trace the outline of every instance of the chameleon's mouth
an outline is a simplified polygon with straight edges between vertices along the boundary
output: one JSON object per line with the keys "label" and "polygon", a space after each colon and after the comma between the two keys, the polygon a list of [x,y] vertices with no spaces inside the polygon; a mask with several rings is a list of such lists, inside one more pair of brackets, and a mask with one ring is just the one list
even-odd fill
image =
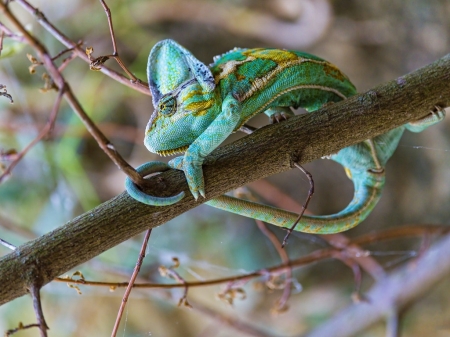
{"label": "chameleon's mouth", "polygon": [[156,153],[162,156],[167,156],[179,153],[183,153],[188,149],[189,145],[185,145],[178,148],[167,150],[156,151]]}

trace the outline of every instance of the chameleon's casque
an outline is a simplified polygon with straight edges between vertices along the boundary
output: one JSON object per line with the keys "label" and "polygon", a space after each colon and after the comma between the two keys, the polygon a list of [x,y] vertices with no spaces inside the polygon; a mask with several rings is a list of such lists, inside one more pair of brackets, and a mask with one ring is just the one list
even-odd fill
{"label": "chameleon's casque", "polygon": [[[184,171],[190,190],[195,198],[205,194],[202,166],[205,157],[221,144],[230,134],[237,131],[248,119],[263,111],[273,122],[293,116],[291,109],[301,107],[309,111],[317,110],[327,103],[340,101],[357,93],[354,85],[336,66],[316,56],[296,51],[273,49],[235,49],[214,58],[214,63],[208,66],[200,62],[187,50],[172,40],[164,40],[154,45],[148,60],[148,80],[153,99],[154,111],[147,125],[144,142],[149,151],[165,155],[184,152],[183,156],[175,158],[169,162],[170,167]],[[336,214],[325,216],[303,216],[295,230],[317,233],[336,233],[355,226],[364,220],[379,200],[384,183],[384,166],[397,146],[404,129],[418,132],[444,119],[444,110],[439,110],[416,122],[407,124],[380,136],[343,149],[329,157],[343,165],[355,188],[354,198],[344,210]],[[298,215],[274,208],[226,196],[208,201],[209,205],[285,227],[290,227]],[[126,187],[130,195],[137,200],[146,204],[160,206],[175,203],[184,196],[183,192],[171,198],[156,198],[142,192],[127,178]],[[150,162],[137,169],[143,175],[157,170],[163,170],[168,166],[159,162]]]}

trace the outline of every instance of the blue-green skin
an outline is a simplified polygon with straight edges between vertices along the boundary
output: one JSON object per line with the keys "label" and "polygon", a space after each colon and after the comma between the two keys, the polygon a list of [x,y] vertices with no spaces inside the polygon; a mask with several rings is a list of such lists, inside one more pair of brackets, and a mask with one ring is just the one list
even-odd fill
{"label": "blue-green skin", "polygon": [[[169,166],[160,162],[150,162],[136,169],[143,175],[172,168],[184,171],[190,190],[194,197],[205,196],[202,166],[205,157],[217,147],[232,133],[238,130],[248,119],[261,112],[266,113],[272,121],[290,117],[292,113],[289,107],[301,107],[313,112],[329,102],[337,102],[357,93],[355,87],[341,71],[327,61],[306,53],[273,49],[236,49],[215,58],[214,63],[208,67],[199,61],[188,51],[172,40],[165,40],[156,44],[150,53],[148,65],[148,76],[155,109],[147,126],[144,142],[149,151],[165,155],[186,151],[184,155],[170,161]],[[407,124],[375,138],[343,149],[329,157],[342,165],[354,183],[355,191],[353,199],[344,210],[336,214],[324,216],[303,216],[294,230],[312,233],[336,233],[352,228],[365,219],[379,200],[384,183],[384,166],[396,148],[404,129],[419,132],[443,119],[444,111],[440,110],[416,122]],[[291,227],[298,215],[275,208],[227,196],[222,196],[207,202],[209,205],[283,227]],[[145,194],[127,178],[126,189],[133,198],[148,205],[163,206],[178,202],[183,197],[184,193],[168,198],[158,198]]]}

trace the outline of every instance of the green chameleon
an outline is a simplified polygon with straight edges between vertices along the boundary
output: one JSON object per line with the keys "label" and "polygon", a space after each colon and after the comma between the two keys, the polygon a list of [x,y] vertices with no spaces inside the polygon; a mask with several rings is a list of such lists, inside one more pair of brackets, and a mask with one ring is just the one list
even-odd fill
{"label": "green chameleon", "polygon": [[[199,61],[187,50],[172,40],[165,40],[156,44],[150,52],[147,69],[149,84],[155,109],[146,128],[144,142],[149,151],[165,156],[184,152],[183,156],[174,158],[167,164],[160,162],[149,162],[136,169],[142,175],[163,171],[172,168],[184,171],[191,192],[196,200],[205,194],[202,165],[204,159],[232,133],[238,130],[252,117],[263,112],[274,122],[289,118],[293,114],[290,108],[302,107],[309,111],[317,110],[327,103],[340,101],[356,94],[356,89],[346,76],[334,65],[318,57],[303,52],[275,49],[235,49],[214,58],[214,62],[209,67]],[[419,132],[444,119],[445,111],[439,108],[422,119],[412,122],[369,140],[347,147],[329,157],[343,166],[348,176],[354,183],[354,197],[345,209],[333,215],[319,216],[303,216],[295,230],[310,233],[337,233],[354,227],[366,218],[379,200],[385,180],[384,166],[396,148],[404,130]],[[290,227],[297,218],[297,214],[272,207],[224,195],[207,202],[208,205],[284,227]],[[159,206],[174,204],[183,198],[184,192],[168,198],[153,197],[143,192],[127,177],[126,188],[131,197],[145,204]]]}

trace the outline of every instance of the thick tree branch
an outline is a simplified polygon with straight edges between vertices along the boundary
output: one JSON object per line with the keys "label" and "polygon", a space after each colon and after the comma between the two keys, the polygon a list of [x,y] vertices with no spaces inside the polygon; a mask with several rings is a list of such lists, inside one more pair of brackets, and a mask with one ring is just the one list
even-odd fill
{"label": "thick tree branch", "polygon": [[[446,108],[450,103],[450,54],[441,59],[413,73],[404,76],[340,103],[328,106],[316,112],[296,117],[282,123],[263,128],[229,145],[219,148],[210,155],[204,165],[207,197],[212,198],[255,180],[290,169],[294,160],[302,164],[335,152],[344,147],[385,132],[393,128],[426,115],[436,104]],[[138,203],[124,193],[80,216],[52,232],[19,247],[13,252],[0,260],[0,305],[26,293],[26,286],[32,284],[37,270],[43,285],[59,275],[149,228],[153,228],[198,205],[190,194],[182,172],[172,170],[150,179],[152,188],[147,191],[155,195],[172,195],[183,190],[187,196],[180,202],[170,207],[151,207]]]}

